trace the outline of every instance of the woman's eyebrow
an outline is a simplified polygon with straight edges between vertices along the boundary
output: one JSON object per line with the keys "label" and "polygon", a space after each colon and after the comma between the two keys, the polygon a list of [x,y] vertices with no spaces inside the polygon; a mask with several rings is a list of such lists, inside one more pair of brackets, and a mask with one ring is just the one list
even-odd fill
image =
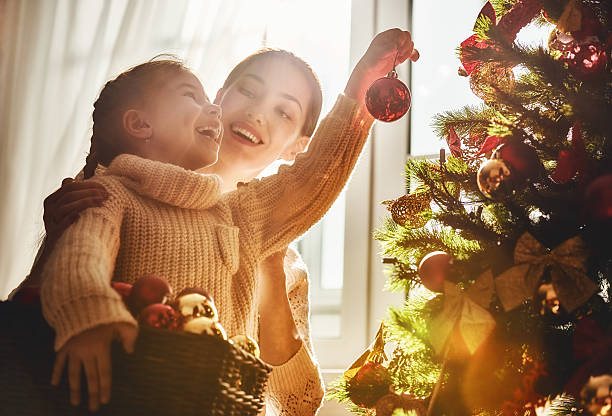
{"label": "woman's eyebrow", "polygon": [[[299,107],[301,112],[302,111],[303,113],[303,108],[299,100],[294,96],[290,94],[286,93],[280,93],[279,95],[286,99],[295,102]],[[255,80],[260,83],[265,85],[265,81],[260,77],[255,74],[250,73],[246,73],[244,77],[249,77]]]}

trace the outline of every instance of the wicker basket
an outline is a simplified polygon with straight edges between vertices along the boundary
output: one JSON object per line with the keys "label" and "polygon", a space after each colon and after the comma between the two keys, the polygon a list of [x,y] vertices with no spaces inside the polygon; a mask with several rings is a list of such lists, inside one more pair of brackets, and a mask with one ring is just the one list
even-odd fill
{"label": "wicker basket", "polygon": [[[127,355],[117,344],[112,349],[113,376],[111,402],[100,409],[99,415],[178,415],[182,416],[209,415],[257,415],[263,407],[263,394],[270,367],[260,360],[222,340],[213,337],[146,327],[141,327],[134,354]],[[86,406],[87,388],[84,382],[81,388],[81,408],[70,406],[66,372],[62,378],[62,384],[58,387],[50,386],[50,376],[54,360],[53,343],[53,332],[43,319],[39,307],[0,301],[0,413],[8,415],[60,415],[65,416],[87,414]]]}

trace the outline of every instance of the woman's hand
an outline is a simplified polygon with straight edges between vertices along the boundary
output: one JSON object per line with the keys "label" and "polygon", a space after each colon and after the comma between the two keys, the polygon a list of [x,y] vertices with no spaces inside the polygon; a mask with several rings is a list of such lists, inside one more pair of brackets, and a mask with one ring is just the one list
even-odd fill
{"label": "woman's hand", "polygon": [[97,411],[101,404],[109,403],[111,388],[111,376],[110,345],[113,339],[119,339],[122,343],[125,351],[129,353],[133,352],[134,346],[138,331],[134,325],[123,323],[114,323],[96,326],[72,337],[67,342],[57,353],[52,376],[51,384],[57,386],[60,381],[64,366],[68,361],[68,375],[70,391],[70,401],[75,406],[79,405],[80,401],[81,373],[81,367],[84,367],[89,393],[89,411]]}
{"label": "woman's hand", "polygon": [[101,206],[108,196],[107,192],[101,184],[91,181],[76,181],[70,178],[67,178],[62,181],[62,186],[46,198],[44,202],[44,211],[43,216],[47,237],[47,241],[53,243],[58,239],[68,226],[74,222],[79,216],[81,211],[87,208]]}
{"label": "woman's hand", "polygon": [[41,270],[54,247],[56,242],[66,229],[70,225],[76,220],[84,209],[91,207],[101,206],[108,197],[107,191],[101,184],[91,181],[77,181],[67,178],[62,181],[61,187],[46,198],[44,202],[43,220],[45,225],[46,235],[42,246],[33,265],[29,275],[19,287],[37,286],[41,285]]}
{"label": "woman's hand", "polygon": [[393,68],[394,63],[397,65],[408,59],[414,62],[419,59],[419,53],[414,47],[410,32],[405,31],[395,28],[380,33],[371,41],[370,45],[364,55],[356,65],[350,77],[345,90],[345,95],[364,103],[366,92],[370,85],[376,80],[388,74]]}

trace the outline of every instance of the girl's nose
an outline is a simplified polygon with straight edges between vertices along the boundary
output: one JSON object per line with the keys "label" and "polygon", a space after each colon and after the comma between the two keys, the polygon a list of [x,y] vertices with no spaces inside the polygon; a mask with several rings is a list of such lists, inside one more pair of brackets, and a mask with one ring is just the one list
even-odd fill
{"label": "girl's nose", "polygon": [[263,116],[260,112],[255,110],[251,108],[248,108],[246,112],[247,117],[258,124],[261,125],[263,124]]}
{"label": "girl's nose", "polygon": [[218,118],[221,118],[222,112],[221,108],[219,105],[210,103],[206,111],[209,115],[214,116]]}

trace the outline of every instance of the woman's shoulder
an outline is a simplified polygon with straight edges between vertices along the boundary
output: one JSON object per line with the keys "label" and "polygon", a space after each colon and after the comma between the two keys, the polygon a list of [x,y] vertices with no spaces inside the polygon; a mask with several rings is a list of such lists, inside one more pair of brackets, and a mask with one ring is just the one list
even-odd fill
{"label": "woman's shoulder", "polygon": [[291,245],[287,249],[284,261],[284,266],[287,282],[287,287],[290,288],[301,282],[308,280],[308,270],[306,265],[297,249]]}

